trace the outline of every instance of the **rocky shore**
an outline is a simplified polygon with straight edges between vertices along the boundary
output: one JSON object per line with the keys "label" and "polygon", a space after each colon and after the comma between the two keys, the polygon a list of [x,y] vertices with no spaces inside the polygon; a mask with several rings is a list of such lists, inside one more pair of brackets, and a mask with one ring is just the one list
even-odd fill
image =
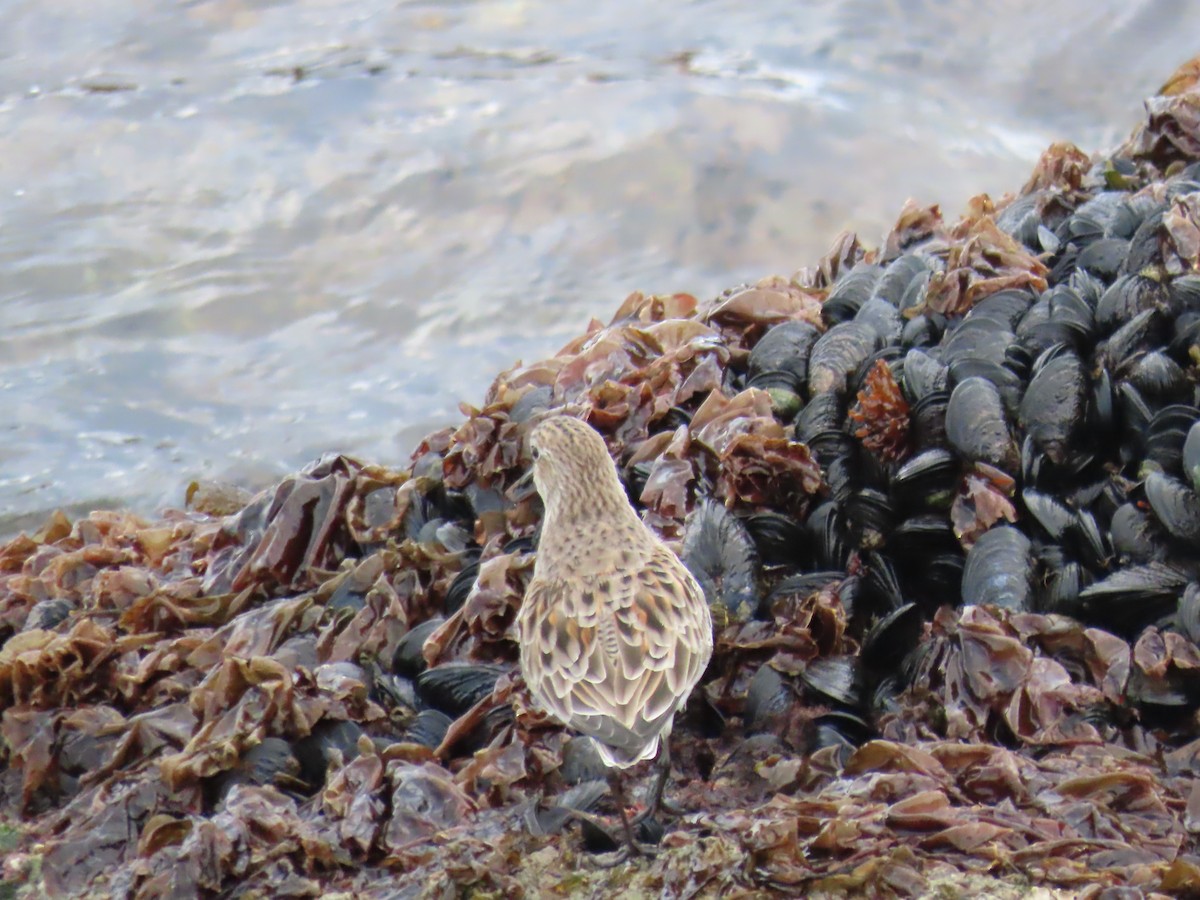
{"label": "rocky shore", "polygon": [[[61,515],[0,547],[1,896],[221,897],[798,896],[1141,896],[1200,892],[1200,726],[1200,60],[1189,62],[1148,102],[1144,123],[1114,152],[1089,156],[1071,145],[1050,146],[1021,190],[1000,199],[975,196],[958,222],[911,202],[878,249],[844,233],[814,267],[730,289],[715,299],[634,294],[552,358],[504,372],[458,426],[428,436],[403,469],[329,456],[253,499],[195,485],[186,507],[151,522],[110,510],[72,521]],[[515,666],[514,620],[536,551],[541,506],[518,482],[529,465],[522,439],[531,416],[558,407],[585,418],[603,434],[647,523],[675,545],[705,587],[717,626],[715,656],[672,736],[675,773],[668,791],[685,816],[642,826],[658,855],[609,870],[594,863],[613,843],[571,812],[613,813],[590,745],[561,731],[531,704]]]}

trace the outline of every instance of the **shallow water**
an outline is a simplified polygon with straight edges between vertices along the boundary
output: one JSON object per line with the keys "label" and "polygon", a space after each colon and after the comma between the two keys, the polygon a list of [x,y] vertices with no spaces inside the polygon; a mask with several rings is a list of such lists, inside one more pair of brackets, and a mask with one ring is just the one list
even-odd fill
{"label": "shallow water", "polygon": [[630,290],[710,294],[740,281],[813,263],[844,226],[875,244],[908,196],[958,214],[971,194],[1017,189],[1046,144],[1064,138],[1091,152],[1117,143],[1139,118],[1141,100],[1196,49],[1200,3],[1124,0],[1013,1],[985,14],[962,0],[774,2],[519,2],[397,3],[392,0],[216,0],[184,3],[11,0],[0,8],[0,535],[37,522],[55,507],[180,505],[189,480],[221,477],[257,487],[331,449],[399,465],[423,433],[456,420],[458,400],[477,402],[499,369],[550,354],[595,316],[605,320]]}

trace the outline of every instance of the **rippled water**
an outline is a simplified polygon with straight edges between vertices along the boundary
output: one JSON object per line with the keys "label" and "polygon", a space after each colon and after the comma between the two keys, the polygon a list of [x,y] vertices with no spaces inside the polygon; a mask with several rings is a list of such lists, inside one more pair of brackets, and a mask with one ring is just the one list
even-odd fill
{"label": "rippled water", "polygon": [[971,194],[1016,189],[1045,144],[1066,138],[1091,151],[1116,143],[1138,119],[1141,100],[1196,49],[1200,3],[1123,0],[1012,1],[986,13],[964,0],[773,2],[519,2],[397,3],[392,0],[222,0],[167,4],[146,0],[12,0],[0,7],[0,534],[40,520],[53,507],[178,504],[190,479],[221,477],[256,487],[330,449],[399,464],[422,434],[455,419],[458,400],[476,401],[501,367],[550,354],[595,316],[606,319],[630,290],[712,292],[740,281],[813,263],[843,226],[875,242],[910,195],[956,215]]}

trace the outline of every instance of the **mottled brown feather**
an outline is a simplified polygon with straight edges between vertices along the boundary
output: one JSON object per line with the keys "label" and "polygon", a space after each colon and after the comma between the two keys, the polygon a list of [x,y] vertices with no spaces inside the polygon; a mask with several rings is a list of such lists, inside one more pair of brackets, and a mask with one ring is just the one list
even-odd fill
{"label": "mottled brown feather", "polygon": [[535,700],[563,724],[594,738],[607,765],[624,768],[655,755],[674,718],[703,673],[712,651],[712,624],[702,590],[680,561],[638,518],[625,497],[601,438],[583,422],[555,418],[538,427],[531,442],[543,453],[534,474],[547,509],[535,572],[517,620],[522,672]]}

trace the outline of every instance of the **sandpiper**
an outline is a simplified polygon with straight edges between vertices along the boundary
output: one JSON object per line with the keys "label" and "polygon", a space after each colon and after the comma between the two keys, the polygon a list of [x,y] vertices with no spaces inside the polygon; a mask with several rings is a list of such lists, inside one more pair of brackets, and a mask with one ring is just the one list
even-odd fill
{"label": "sandpiper", "polygon": [[[585,422],[559,415],[537,424],[530,437],[534,481],[546,507],[534,573],[517,619],[521,669],[535,701],[563,724],[595,740],[621,813],[626,843],[619,856],[647,852],[634,839],[633,826],[659,809],[670,766],[668,739],[674,719],[703,673],[712,653],[712,622],[702,589],[672,551],[642,522],[628,500],[602,437]],[[658,772],[644,812],[632,822],[626,814],[620,772],[658,753]]]}

